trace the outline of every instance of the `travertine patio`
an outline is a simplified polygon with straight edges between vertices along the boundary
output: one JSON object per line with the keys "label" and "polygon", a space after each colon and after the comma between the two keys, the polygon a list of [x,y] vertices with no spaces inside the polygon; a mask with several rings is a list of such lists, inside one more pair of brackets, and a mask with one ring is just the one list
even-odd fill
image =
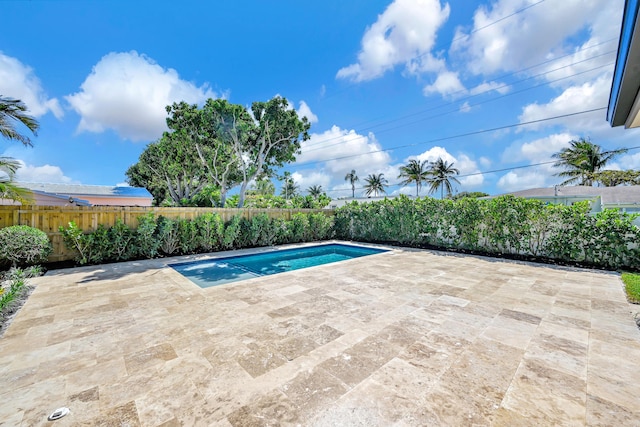
{"label": "travertine patio", "polygon": [[[0,424],[5,426],[72,425],[210,426],[297,425],[311,426],[524,425],[638,425],[640,418],[640,336],[617,274],[555,267],[395,248],[393,252],[202,290],[165,265],[165,259],[54,271],[33,281],[38,286],[0,341]],[[47,422],[47,415],[60,406],[69,406],[71,413],[57,422]]]}

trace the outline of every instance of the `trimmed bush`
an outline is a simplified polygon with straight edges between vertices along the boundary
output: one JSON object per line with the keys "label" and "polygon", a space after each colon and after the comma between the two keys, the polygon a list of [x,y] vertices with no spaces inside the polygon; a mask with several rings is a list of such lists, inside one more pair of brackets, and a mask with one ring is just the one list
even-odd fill
{"label": "trimmed bush", "polygon": [[608,210],[590,216],[588,202],[580,202],[571,206],[548,205],[540,201],[507,196],[486,200],[462,199],[458,201],[427,198],[414,200],[404,197],[363,204],[353,203],[336,210],[335,225],[336,236],[341,239],[415,246],[428,246],[446,249],[471,250],[481,253],[525,257],[533,257],[569,263],[576,263],[613,269],[628,268],[636,270],[640,269],[640,229],[632,223],[635,216],[614,210]]}
{"label": "trimmed bush", "polygon": [[46,234],[41,230],[25,225],[7,227],[0,229],[0,261],[10,263],[13,267],[20,266],[32,265],[45,262],[52,251],[52,246]]}

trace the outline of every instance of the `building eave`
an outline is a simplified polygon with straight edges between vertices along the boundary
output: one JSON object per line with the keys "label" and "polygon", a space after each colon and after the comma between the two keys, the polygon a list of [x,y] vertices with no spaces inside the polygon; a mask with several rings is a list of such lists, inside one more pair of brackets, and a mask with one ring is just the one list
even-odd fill
{"label": "building eave", "polygon": [[607,119],[612,127],[623,125],[628,128],[640,126],[640,100],[638,96],[640,88],[640,26],[636,25],[640,4],[640,0],[626,0],[618,47],[618,51],[608,106]]}

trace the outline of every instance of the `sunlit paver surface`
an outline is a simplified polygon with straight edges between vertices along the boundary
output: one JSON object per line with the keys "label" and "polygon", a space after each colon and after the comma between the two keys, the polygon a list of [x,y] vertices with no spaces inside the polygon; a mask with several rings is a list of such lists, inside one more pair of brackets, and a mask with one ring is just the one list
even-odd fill
{"label": "sunlit paver surface", "polygon": [[[617,274],[502,261],[494,259],[395,249],[388,253],[202,290],[157,260],[53,271],[35,281],[37,288],[0,341],[0,426],[128,425],[133,426],[219,426],[301,425],[305,426],[570,425],[636,426],[640,421],[640,336]],[[46,417],[62,405],[70,408],[71,413],[53,424]]]}

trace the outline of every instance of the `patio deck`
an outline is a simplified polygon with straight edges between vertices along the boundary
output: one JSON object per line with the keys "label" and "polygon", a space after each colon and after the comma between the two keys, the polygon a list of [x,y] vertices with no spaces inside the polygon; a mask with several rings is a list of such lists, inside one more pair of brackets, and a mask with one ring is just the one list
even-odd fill
{"label": "patio deck", "polygon": [[[395,248],[392,252],[202,290],[165,265],[164,259],[52,271],[32,282],[38,286],[0,341],[0,426],[76,425],[207,426],[311,425],[315,426],[520,425],[637,425],[640,418],[640,336],[617,274]],[[46,416],[60,406],[69,406],[71,413],[53,424]]]}

